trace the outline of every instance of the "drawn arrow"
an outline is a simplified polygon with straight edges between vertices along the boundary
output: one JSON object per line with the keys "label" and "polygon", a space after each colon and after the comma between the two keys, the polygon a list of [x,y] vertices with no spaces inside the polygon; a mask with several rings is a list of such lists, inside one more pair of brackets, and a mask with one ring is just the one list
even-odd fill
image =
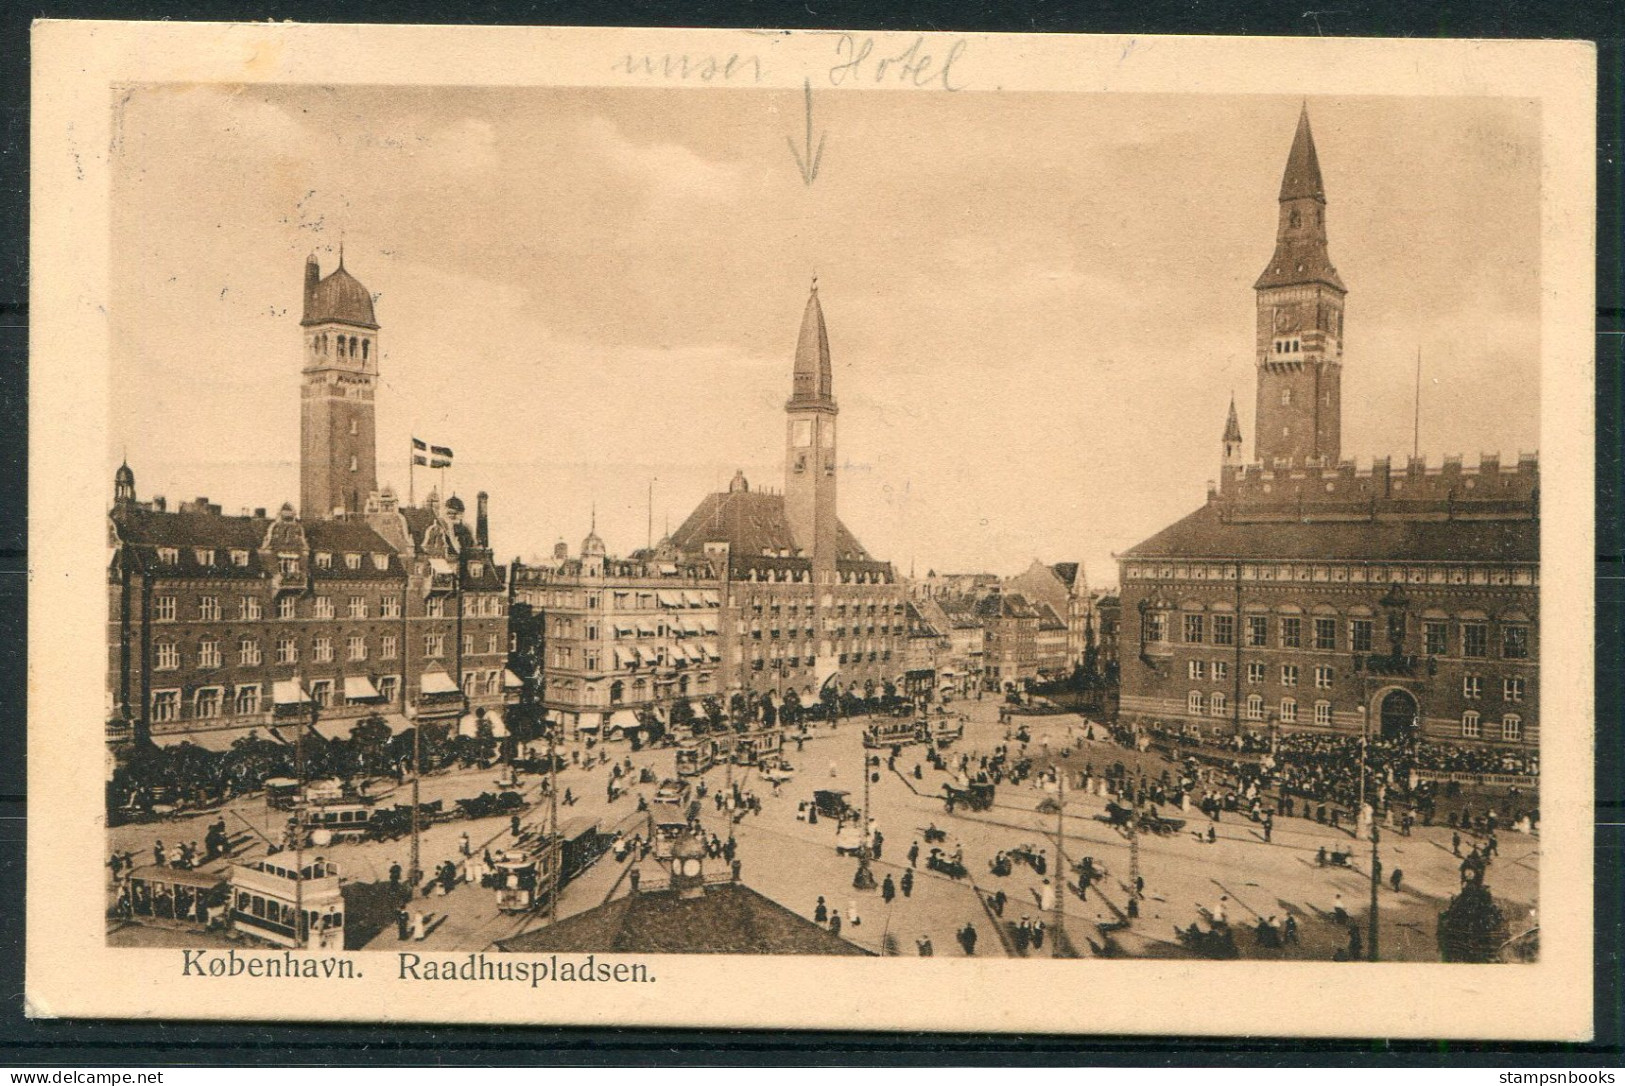
{"label": "drawn arrow", "polygon": [[816,149],[813,146],[813,116],[812,93],[809,77],[804,84],[806,110],[805,133],[805,153],[796,147],[793,138],[786,137],[806,185],[810,186],[817,177],[823,149],[825,133],[820,132]]}

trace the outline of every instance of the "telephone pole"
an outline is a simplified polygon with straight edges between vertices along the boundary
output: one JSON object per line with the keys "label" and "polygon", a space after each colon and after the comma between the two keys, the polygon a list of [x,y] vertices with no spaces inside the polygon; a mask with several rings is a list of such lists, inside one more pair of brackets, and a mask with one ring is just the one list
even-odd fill
{"label": "telephone pole", "polygon": [[1067,865],[1064,849],[1064,814],[1066,771],[1063,766],[1056,765],[1057,803],[1055,880],[1052,886],[1053,908],[1051,939],[1052,957],[1063,957],[1060,942],[1062,933],[1063,897],[1067,887]]}

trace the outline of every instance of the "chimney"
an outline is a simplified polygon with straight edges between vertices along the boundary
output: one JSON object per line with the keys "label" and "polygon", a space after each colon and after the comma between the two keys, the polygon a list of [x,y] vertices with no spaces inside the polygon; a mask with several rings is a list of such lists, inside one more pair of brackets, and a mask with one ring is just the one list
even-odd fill
{"label": "chimney", "polygon": [[482,548],[489,548],[488,525],[488,494],[481,490],[477,495],[476,536],[476,545]]}
{"label": "chimney", "polygon": [[256,507],[253,511],[253,516],[258,519],[265,519],[267,516],[267,511],[265,507]]}
{"label": "chimney", "polygon": [[316,256],[313,251],[307,258],[304,279],[304,300],[306,313],[308,314],[314,291],[320,280],[320,267]]}
{"label": "chimney", "polygon": [[167,508],[167,503],[165,498],[160,495],[156,495],[152,500],[153,509],[158,512],[165,512]]}

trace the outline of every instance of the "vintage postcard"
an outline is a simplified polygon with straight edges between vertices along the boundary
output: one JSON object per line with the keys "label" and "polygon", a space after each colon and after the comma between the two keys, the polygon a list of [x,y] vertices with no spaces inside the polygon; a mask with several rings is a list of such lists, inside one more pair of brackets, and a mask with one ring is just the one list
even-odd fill
{"label": "vintage postcard", "polygon": [[35,28],[32,547],[28,1009],[41,1016],[1576,1039],[1591,1033],[1593,54],[1589,44],[44,22]]}

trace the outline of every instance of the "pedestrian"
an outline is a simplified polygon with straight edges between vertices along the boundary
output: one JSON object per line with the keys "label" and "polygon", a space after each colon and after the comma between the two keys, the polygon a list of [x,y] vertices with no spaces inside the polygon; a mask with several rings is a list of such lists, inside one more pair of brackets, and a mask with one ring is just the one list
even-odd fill
{"label": "pedestrian", "polygon": [[1045,925],[1042,919],[1037,919],[1033,924],[1031,928],[1031,938],[1033,949],[1042,949],[1045,930]]}
{"label": "pedestrian", "polygon": [[166,851],[161,840],[159,840],[154,843],[153,850],[154,864],[161,867],[166,865]]}
{"label": "pedestrian", "polygon": [[973,924],[967,923],[962,932],[961,940],[967,956],[974,956],[978,937],[977,931]]}
{"label": "pedestrian", "polygon": [[461,855],[466,858],[471,855],[471,845],[470,836],[466,830],[461,833],[459,841],[459,850]]}
{"label": "pedestrian", "polygon": [[1349,917],[1340,892],[1334,895],[1334,901],[1332,910],[1334,919],[1339,925],[1347,924]]}
{"label": "pedestrian", "polygon": [[830,914],[829,923],[831,934],[839,936],[841,929],[842,921],[839,912],[835,911]]}
{"label": "pedestrian", "polygon": [[861,919],[856,908],[855,900],[849,898],[849,903],[847,915],[847,920],[850,926],[856,927],[861,925]]}
{"label": "pedestrian", "polygon": [[1396,867],[1392,872],[1390,879],[1391,886],[1394,892],[1398,892],[1401,886],[1403,873],[1401,868]]}
{"label": "pedestrian", "polygon": [[511,815],[510,826],[511,833],[516,839],[521,835],[521,820],[518,814]]}
{"label": "pedestrian", "polygon": [[639,892],[639,888],[641,877],[641,871],[635,862],[629,869],[628,876],[630,893],[635,894]]}
{"label": "pedestrian", "polygon": [[884,836],[880,830],[877,829],[873,831],[873,858],[877,860],[881,859],[884,840]]}
{"label": "pedestrian", "polygon": [[736,857],[730,860],[730,865],[732,881],[736,883],[740,882],[742,867],[742,861]]}
{"label": "pedestrian", "polygon": [[912,870],[905,870],[899,884],[904,897],[910,898],[914,882]]}
{"label": "pedestrian", "polygon": [[1284,921],[1282,933],[1284,943],[1289,944],[1295,944],[1298,940],[1298,926],[1295,917],[1289,913]]}
{"label": "pedestrian", "polygon": [[389,880],[392,885],[398,885],[401,879],[402,873],[402,869],[399,862],[393,862],[389,870]]}
{"label": "pedestrian", "polygon": [[882,884],[881,891],[883,902],[889,905],[894,899],[896,895],[896,886],[890,873],[885,876]]}
{"label": "pedestrian", "polygon": [[404,908],[397,911],[396,923],[398,935],[398,941],[404,941],[408,938],[410,919],[408,912]]}
{"label": "pedestrian", "polygon": [[1273,830],[1273,815],[1266,813],[1263,819],[1263,834],[1265,843],[1271,843]]}
{"label": "pedestrian", "polygon": [[1029,918],[1023,914],[1018,924],[1013,927],[1012,936],[1017,954],[1024,954],[1028,946],[1031,935],[1031,923]]}
{"label": "pedestrian", "polygon": [[1207,843],[1212,844],[1216,842],[1216,833],[1215,828],[1212,824],[1207,828],[1206,837]]}
{"label": "pedestrian", "polygon": [[931,941],[929,935],[922,935],[917,941],[917,949],[920,957],[931,957],[934,953],[934,949]]}
{"label": "pedestrian", "polygon": [[1362,957],[1362,939],[1358,925],[1349,925],[1348,960],[1357,961]]}
{"label": "pedestrian", "polygon": [[828,918],[828,910],[824,896],[819,896],[815,908],[814,915],[815,922],[822,924],[826,922]]}
{"label": "pedestrian", "polygon": [[917,867],[917,862],[920,851],[919,841],[915,840],[908,851],[907,856],[910,867]]}

